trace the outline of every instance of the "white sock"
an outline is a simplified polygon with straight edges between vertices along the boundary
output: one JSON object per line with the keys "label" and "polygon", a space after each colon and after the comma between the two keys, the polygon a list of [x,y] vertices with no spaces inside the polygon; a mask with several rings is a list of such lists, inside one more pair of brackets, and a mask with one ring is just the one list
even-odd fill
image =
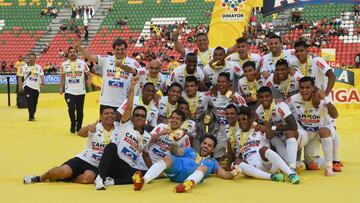
{"label": "white sock", "polygon": [[337,132],[336,132],[333,137],[332,139],[333,145],[333,161],[338,161],[338,162],[340,161],[339,148],[339,137]]}
{"label": "white sock", "polygon": [[312,159],[316,157],[320,157],[319,148],[319,143],[318,139],[314,139],[310,141],[309,141],[307,145],[304,146],[304,158],[306,163],[307,163]]}
{"label": "white sock", "polygon": [[146,173],[143,178],[145,184],[158,177],[166,168],[166,164],[164,160],[161,160],[152,165]]}
{"label": "white sock", "polygon": [[190,180],[194,181],[196,185],[197,184],[203,179],[204,175],[202,171],[196,170],[195,171],[195,172],[190,175],[185,181]]}
{"label": "white sock", "polygon": [[333,145],[331,137],[326,137],[328,138],[321,138],[321,143],[324,155],[325,162],[325,166],[328,167],[332,167],[333,155]]}
{"label": "white sock", "polygon": [[270,180],[271,178],[271,174],[263,171],[254,167],[254,166],[248,164],[244,162],[243,162],[239,164],[239,165],[241,169],[243,174],[253,177],[257,178],[262,179]]}
{"label": "white sock", "polygon": [[265,151],[265,157],[274,165],[280,169],[282,171],[288,175],[294,173],[279,155],[273,151],[269,149]]}
{"label": "white sock", "polygon": [[288,164],[290,167],[291,168],[295,169],[296,167],[297,148],[297,142],[295,138],[289,138],[291,139],[287,139],[286,142],[287,159],[286,159]]}
{"label": "white sock", "polygon": [[271,141],[271,143],[274,147],[275,146],[277,152],[285,161],[287,157],[287,155],[286,147],[283,142],[279,137],[275,136]]}

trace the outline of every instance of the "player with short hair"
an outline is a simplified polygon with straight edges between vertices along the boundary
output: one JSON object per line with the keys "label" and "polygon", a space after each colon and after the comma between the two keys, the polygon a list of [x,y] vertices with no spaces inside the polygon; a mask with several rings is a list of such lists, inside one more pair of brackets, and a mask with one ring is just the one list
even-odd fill
{"label": "player with short hair", "polygon": [[142,189],[143,185],[148,183],[157,177],[164,171],[172,182],[181,183],[174,188],[175,192],[182,193],[191,190],[193,187],[211,174],[215,174],[222,179],[233,179],[234,176],[229,172],[225,171],[218,163],[215,159],[209,157],[216,146],[217,142],[215,136],[207,135],[201,140],[201,149],[199,153],[195,152],[191,147],[184,150],[175,145],[172,146],[171,150],[172,156],[166,156],[161,160],[152,165],[143,177],[142,176],[140,171],[135,173],[133,176],[133,180],[134,190],[138,191]]}
{"label": "player with short hair", "polygon": [[146,121],[147,109],[143,106],[138,106],[133,109],[134,94],[135,90],[134,89],[139,79],[139,76],[132,78],[128,95],[128,102],[120,123],[117,137],[109,144],[105,148],[99,164],[99,174],[95,180],[95,186],[96,190],[105,190],[105,186],[108,185],[128,184],[132,182],[131,179],[132,174],[136,172],[139,169],[138,160],[141,155],[148,167],[152,164],[148,152],[147,151],[151,138],[150,134],[145,131],[144,128]]}
{"label": "player with short hair", "polygon": [[264,86],[258,90],[258,98],[260,104],[256,110],[256,117],[255,119],[258,124],[254,128],[264,133],[265,133],[267,137],[275,147],[277,151],[283,159],[287,162],[291,169],[296,170],[296,161],[298,148],[302,149],[301,148],[307,144],[308,140],[307,133],[300,128],[298,130],[298,125],[294,116],[291,112],[288,105],[284,102],[274,100],[270,87]]}
{"label": "player with short hair", "polygon": [[277,153],[270,149],[269,142],[265,135],[260,131],[256,131],[252,126],[253,121],[252,114],[250,109],[246,107],[240,107],[238,121],[239,126],[241,130],[236,139],[236,146],[238,158],[236,159],[234,164],[240,166],[234,169],[246,175],[262,179],[266,179],[274,181],[283,182],[285,177],[281,174],[276,173],[279,169],[288,176],[289,180],[292,184],[298,184],[300,181],[300,177],[292,170],[289,167]]}
{"label": "player with short hair", "polygon": [[[172,112],[170,116],[168,124],[161,123],[156,126],[150,133],[151,139],[149,146],[147,150],[150,156],[152,163],[148,165],[150,166],[160,160],[164,157],[170,155],[170,148],[174,141],[178,146],[184,149],[190,147],[190,139],[188,135],[188,129],[183,128],[183,124],[186,119],[185,114],[181,111],[177,109]],[[139,165],[138,169],[143,170],[148,170],[148,166],[141,157],[139,160]]]}
{"label": "player with short hair", "polygon": [[135,94],[137,95],[141,95],[142,89],[144,85],[145,84],[149,82],[153,83],[155,87],[155,92],[156,92],[161,95],[162,95],[163,92],[166,92],[167,86],[166,77],[161,72],[162,66],[161,62],[157,59],[151,60],[148,66],[148,69],[146,70],[146,74],[140,77],[139,88],[137,93]]}
{"label": "player with short hair", "polygon": [[259,88],[265,85],[265,79],[257,71],[255,62],[251,61],[246,61],[248,62],[245,62],[242,68],[243,68],[244,74],[245,77],[242,77],[238,82],[238,89],[240,93],[241,96],[245,99],[248,106],[252,108],[256,106],[257,101],[257,97],[256,93]]}
{"label": "player with short hair", "polygon": [[168,89],[168,95],[163,97],[159,100],[158,107],[159,112],[158,117],[158,123],[167,123],[167,120],[170,116],[173,110],[174,111],[177,107],[177,101],[181,98],[181,94],[183,89],[181,85],[180,84],[175,82],[176,83],[172,83]]}
{"label": "player with short hair", "polygon": [[[338,117],[338,113],[335,107],[330,100],[322,90],[315,92],[315,80],[311,77],[306,76],[301,78],[299,82],[300,93],[290,97],[288,103],[293,115],[294,115],[300,125],[299,128],[303,128],[308,133],[309,141],[316,140],[320,137],[322,149],[323,149],[325,161],[325,176],[334,176],[332,165],[333,159],[333,148],[332,137],[334,134],[334,129],[328,124],[327,120],[331,118],[334,119]],[[316,93],[321,100],[317,102],[313,100]],[[305,155],[311,146],[308,145],[304,147]]]}
{"label": "player with short hair", "polygon": [[196,56],[196,54],[192,53],[188,53],[185,58],[185,64],[181,65],[174,70],[171,74],[170,79],[170,84],[175,82],[180,84],[183,89],[185,88],[185,81],[186,77],[191,76],[195,76],[201,85],[204,81],[205,77],[202,69],[198,68],[196,65],[197,61]]}
{"label": "player with short hair", "polygon": [[220,160],[226,157],[227,139],[225,133],[225,126],[227,122],[225,115],[226,106],[232,103],[236,104],[237,106],[241,106],[246,105],[246,101],[241,95],[236,92],[232,92],[230,77],[229,73],[220,73],[218,78],[217,87],[218,91],[211,98],[209,105],[209,109],[213,116],[214,116],[213,120],[209,126],[209,134],[213,135],[217,138],[218,144],[214,151],[214,157]]}
{"label": "player with short hair", "polygon": [[243,72],[240,67],[240,66],[235,65],[232,61],[225,61],[226,53],[225,49],[219,46],[214,49],[214,51],[213,60],[212,60],[205,66],[203,70],[205,77],[205,83],[210,89],[216,86],[219,73],[224,72],[229,73],[230,75],[230,79],[233,83],[238,78],[242,77]]}
{"label": "player with short hair", "polygon": [[67,104],[68,108],[68,112],[71,124],[70,131],[72,133],[79,132],[82,126],[83,118],[83,113],[84,101],[86,92],[85,83],[87,86],[91,86],[91,73],[86,63],[82,60],[78,58],[78,51],[73,47],[68,47],[68,60],[62,63],[60,71],[61,72],[60,83],[60,91],[61,96],[65,91],[65,100]]}
{"label": "player with short hair", "polygon": [[225,112],[225,116],[227,121],[227,123],[225,126],[225,131],[227,139],[227,159],[226,170],[229,171],[231,170],[231,165],[234,161],[236,157],[235,151],[236,152],[237,151],[236,146],[236,142],[237,136],[240,132],[240,129],[238,123],[238,108],[237,106],[233,104],[228,104],[230,105],[226,106]]}
{"label": "player with short hair", "polygon": [[[191,114],[189,105],[185,99],[181,98],[178,101],[178,105],[177,109],[184,113],[185,117],[185,119],[182,123],[182,124],[181,128],[186,130],[187,134],[189,138],[191,147],[193,147],[194,139],[198,139],[199,137],[200,136],[196,136],[196,127],[197,123],[189,118]],[[194,141],[198,143],[199,143],[199,140]]]}
{"label": "player with short hair", "polygon": [[45,182],[53,180],[61,180],[75,182],[73,183],[89,184],[93,183],[98,171],[99,162],[102,155],[105,147],[118,136],[118,124],[114,123],[115,119],[115,114],[112,108],[103,108],[100,117],[102,121],[92,124],[88,125],[80,130],[78,134],[81,137],[87,138],[87,143],[83,152],[58,167],[54,167],[45,173],[40,176],[25,176],[23,180],[24,184],[28,184],[40,182]]}
{"label": "player with short hair", "polygon": [[302,74],[296,71],[293,74],[290,70],[289,64],[287,60],[286,60],[281,59],[276,62],[275,68],[275,72],[266,80],[265,85],[271,87],[275,99],[281,99],[282,101],[286,101],[286,99],[299,92],[299,87],[298,82],[303,76]]}
{"label": "player with short hair", "polygon": [[19,87],[18,88],[20,92],[24,91],[26,97],[28,109],[29,117],[28,121],[35,121],[35,115],[37,107],[38,99],[40,91],[40,86],[44,86],[45,85],[44,76],[44,72],[41,66],[37,64],[36,63],[36,56],[34,53],[30,53],[28,57],[28,64],[26,64],[21,67],[21,71],[19,77],[19,84],[18,82]]}
{"label": "player with short hair", "polygon": [[130,90],[131,79],[136,75],[144,76],[146,74],[146,70],[140,66],[140,64],[135,60],[127,56],[126,53],[128,46],[125,40],[120,39],[116,39],[112,45],[114,55],[98,56],[92,54],[86,50],[82,48],[79,41],[77,42],[75,47],[80,53],[91,61],[96,62],[102,71],[102,78],[103,78],[101,91],[100,96],[100,109],[104,108],[108,106],[112,107],[116,111],[128,96],[129,88]]}
{"label": "player with short hair", "polygon": [[248,39],[245,37],[241,37],[237,39],[236,40],[236,52],[232,54],[227,57],[227,60],[236,63],[239,67],[243,67],[245,63],[249,61],[253,61],[255,64],[255,68],[257,71],[261,71],[257,68],[259,68],[259,63],[261,59],[261,56],[257,54],[253,53],[250,52],[249,47]]}
{"label": "player with short hair", "polygon": [[293,50],[283,50],[282,47],[283,43],[281,37],[277,35],[273,34],[269,34],[269,42],[268,44],[271,52],[263,56],[260,63],[261,68],[260,69],[261,75],[262,73],[265,78],[268,78],[272,72],[273,73],[275,70],[275,66],[276,62],[280,59],[283,59],[289,61],[293,60],[295,58]]}
{"label": "player with short hair", "polygon": [[[149,132],[157,125],[157,122],[159,111],[154,101],[155,93],[155,87],[153,83],[149,82],[148,82],[143,85],[142,90],[141,96],[135,96],[134,99],[133,104],[134,104],[133,108],[137,107],[138,106],[143,106],[147,109],[147,114],[145,130]],[[127,98],[123,103],[117,110],[116,115],[118,113],[117,118],[121,120],[122,115],[123,115],[127,105],[128,101]]]}

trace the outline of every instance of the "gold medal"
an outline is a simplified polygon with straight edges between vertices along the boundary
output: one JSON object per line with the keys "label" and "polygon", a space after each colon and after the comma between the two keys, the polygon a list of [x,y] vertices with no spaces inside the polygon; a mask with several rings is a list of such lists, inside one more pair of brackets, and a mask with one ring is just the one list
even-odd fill
{"label": "gold medal", "polygon": [[231,90],[228,90],[225,95],[227,98],[230,98],[233,93]]}

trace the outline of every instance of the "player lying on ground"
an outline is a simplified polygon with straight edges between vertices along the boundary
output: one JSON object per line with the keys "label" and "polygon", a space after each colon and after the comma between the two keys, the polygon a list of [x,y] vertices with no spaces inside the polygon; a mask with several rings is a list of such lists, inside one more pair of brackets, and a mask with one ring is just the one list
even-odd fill
{"label": "player lying on ground", "polygon": [[266,179],[280,182],[284,181],[284,175],[277,173],[279,169],[289,177],[289,182],[297,185],[300,181],[300,177],[292,170],[290,168],[280,156],[269,148],[269,142],[263,133],[255,130],[252,126],[253,119],[252,118],[251,109],[244,107],[240,108],[238,124],[241,130],[240,134],[237,135],[236,144],[238,157],[235,161],[235,165],[239,165],[239,167],[235,167],[235,170],[238,170],[244,174],[254,177],[262,179]]}
{"label": "player lying on ground", "polygon": [[137,171],[133,176],[133,180],[134,190],[141,190],[143,186],[159,176],[163,172],[165,172],[171,181],[181,183],[173,189],[177,192],[186,192],[211,174],[215,174],[222,179],[234,179],[232,173],[224,170],[215,159],[209,157],[213,151],[217,143],[217,141],[215,137],[211,135],[207,135],[202,140],[200,147],[200,153],[195,152],[191,147],[184,149],[186,150],[181,149],[176,145],[172,145],[171,151],[172,155],[170,156],[166,156],[161,160],[152,165],[142,178],[141,171]]}
{"label": "player lying on ground", "polygon": [[23,180],[24,184],[28,184],[40,182],[44,182],[50,180],[59,180],[70,181],[76,183],[89,184],[93,183],[98,171],[99,162],[102,155],[105,147],[110,143],[110,140],[117,136],[117,126],[114,125],[115,117],[115,113],[113,109],[109,107],[102,110],[101,115],[101,122],[89,125],[85,127],[81,128],[78,134],[81,137],[87,137],[88,139],[87,144],[84,151],[75,157],[69,160],[60,166],[52,168],[41,176],[25,176]]}

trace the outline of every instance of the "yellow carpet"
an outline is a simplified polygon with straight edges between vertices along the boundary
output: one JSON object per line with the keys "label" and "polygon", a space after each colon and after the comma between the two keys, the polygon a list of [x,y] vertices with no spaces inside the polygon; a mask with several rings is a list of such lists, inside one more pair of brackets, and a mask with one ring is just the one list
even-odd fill
{"label": "yellow carpet", "polygon": [[[278,203],[285,202],[360,202],[360,178],[360,131],[359,112],[351,111],[341,112],[338,121],[338,126],[341,142],[341,156],[345,166],[342,173],[337,173],[335,177],[324,177],[323,171],[307,172],[301,173],[301,185],[292,185],[288,183],[279,183],[242,177],[232,181],[227,181],[212,177],[206,179],[204,183],[197,186],[187,194],[177,194],[171,191],[176,184],[166,180],[157,180],[146,186],[142,192],[134,192],[131,185],[108,187],[107,191],[95,191],[93,185],[84,185],[68,183],[42,183],[30,185],[24,185],[22,181],[23,175],[40,174],[52,167],[59,165],[78,154],[82,150],[86,140],[70,134],[66,105],[63,97],[56,94],[41,94],[36,115],[37,122],[27,122],[27,109],[16,109],[15,104],[15,95],[12,95],[13,106],[7,107],[7,94],[0,94],[0,203],[17,202],[34,202],[39,203],[44,202],[82,202],[86,203],[99,202],[183,202],[264,202],[274,202]],[[93,123],[98,117],[98,93],[91,93],[86,96],[84,124]]]}

